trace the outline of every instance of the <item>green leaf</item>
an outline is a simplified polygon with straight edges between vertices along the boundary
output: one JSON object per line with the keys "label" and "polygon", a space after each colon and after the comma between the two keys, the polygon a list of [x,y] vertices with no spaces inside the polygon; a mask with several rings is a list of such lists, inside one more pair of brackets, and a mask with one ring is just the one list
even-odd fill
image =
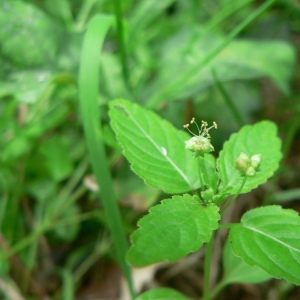
{"label": "green leaf", "polygon": [[135,266],[145,266],[156,262],[165,261],[175,261],[201,248],[203,244],[210,240],[213,232],[218,226],[218,222],[220,217],[218,212],[219,208],[213,205],[202,206],[199,197],[188,195],[182,196],[175,196],[170,199],[163,200],[161,204],[155,206],[150,209],[150,213],[144,217],[138,222],[139,228],[132,234],[131,239],[133,244],[129,250],[127,256],[128,261]]}
{"label": "green leaf", "polygon": [[197,189],[199,184],[197,161],[192,158],[192,153],[185,149],[184,141],[190,138],[188,134],[182,131],[177,130],[168,122],[162,119],[154,113],[128,101],[124,100],[115,100],[110,103],[110,114],[112,127],[116,133],[118,139],[124,150],[124,154],[130,162],[135,173],[145,180],[146,183],[152,186],[163,190],[168,193],[182,193]]}
{"label": "green leaf", "polygon": [[225,245],[223,254],[224,272],[224,276],[222,280],[224,286],[225,285],[231,283],[237,283],[235,282],[246,283],[258,283],[266,281],[272,278],[270,275],[260,268],[256,266],[251,266],[247,264],[239,257],[234,254],[230,246],[229,240],[227,240]]}
{"label": "green leaf", "polygon": [[40,66],[48,62],[55,62],[55,55],[57,51],[58,39],[58,35],[57,28],[45,14],[34,6],[20,1],[11,1],[3,0],[0,5],[0,36],[1,48],[0,53],[14,64],[21,67],[27,67]]}
{"label": "green leaf", "polygon": [[168,299],[177,300],[186,300],[190,299],[177,291],[169,288],[157,288],[155,289],[149,290],[144,293],[141,295],[135,298],[135,300],[164,300]]}
{"label": "green leaf", "polygon": [[[38,98],[46,89],[50,81],[51,77],[51,72],[43,70],[24,70],[20,71],[15,71],[8,74],[2,79],[2,83],[0,87],[0,96],[4,96],[12,94],[21,102],[30,104],[36,102]],[[18,87],[16,90],[16,86]]]}
{"label": "green leaf", "polygon": [[204,167],[204,175],[203,173],[204,182],[207,186],[211,187],[214,191],[216,191],[218,183],[219,183],[219,176],[217,171],[216,170],[216,161],[214,156],[210,154],[205,154],[205,156],[203,157],[198,157]]}
{"label": "green leaf", "polygon": [[243,179],[240,173],[235,167],[235,162],[242,151],[250,157],[255,154],[262,154],[262,159],[259,170],[253,177],[248,177],[241,193],[246,193],[263,183],[269,178],[270,178],[279,166],[279,162],[282,156],[280,149],[281,147],[281,142],[277,135],[277,128],[275,124],[269,121],[263,121],[253,125],[248,125],[243,127],[239,132],[232,135],[229,140],[224,145],[224,147],[217,162],[220,175],[223,193],[234,194],[237,192],[242,183]]}
{"label": "green leaf", "polygon": [[70,175],[73,170],[73,165],[69,155],[68,150],[64,143],[62,139],[57,136],[54,136],[41,145],[40,152],[45,158],[45,162],[46,166],[52,177],[55,181],[59,181],[64,179]]}
{"label": "green leaf", "polygon": [[[211,70],[215,69],[219,79],[222,82],[234,80],[246,80],[263,77],[267,76],[272,79],[283,92],[287,93],[289,89],[289,83],[295,61],[295,52],[291,45],[283,41],[239,40],[234,40],[224,49],[210,62],[201,68],[197,67],[201,61],[205,60],[207,56],[223,42],[224,37],[215,35],[200,28],[189,26],[165,42],[161,51],[162,54],[159,62],[160,70],[158,76],[151,89],[154,99],[158,90],[167,88],[175,82],[180,82],[171,93],[167,95],[168,99],[184,99],[195,95],[214,84],[214,79]],[[188,80],[180,81],[187,76]],[[154,100],[150,99],[150,103]]]}
{"label": "green leaf", "polygon": [[300,285],[300,235],[299,231],[300,225],[300,218],[296,211],[287,209],[283,209],[279,206],[274,205],[254,209],[244,214],[241,220],[241,224],[234,226],[230,231],[230,242],[233,250],[236,255],[241,257],[246,263],[252,266],[256,265],[263,269],[275,278],[282,278],[295,284]]}

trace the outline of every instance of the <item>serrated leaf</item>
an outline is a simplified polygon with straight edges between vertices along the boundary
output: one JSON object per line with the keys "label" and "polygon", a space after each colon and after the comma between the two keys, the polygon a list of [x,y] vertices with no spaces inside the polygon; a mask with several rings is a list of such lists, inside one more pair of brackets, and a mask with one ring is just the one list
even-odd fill
{"label": "serrated leaf", "polygon": [[279,166],[279,162],[282,156],[280,149],[281,149],[281,142],[277,135],[277,128],[275,124],[269,121],[263,121],[253,125],[248,125],[243,127],[239,132],[232,135],[229,140],[224,145],[217,163],[221,181],[221,188],[223,193],[234,194],[236,193],[242,184],[243,178],[235,166],[235,162],[242,151],[250,157],[255,154],[262,154],[262,159],[259,170],[253,177],[248,177],[241,193],[246,193],[263,183],[269,178],[270,178]]}
{"label": "serrated leaf", "polygon": [[156,262],[165,261],[174,261],[200,249],[202,245],[210,240],[213,232],[218,227],[218,223],[220,216],[218,212],[219,208],[213,205],[203,206],[197,196],[185,195],[183,196],[175,196],[170,199],[163,200],[162,203],[151,208],[149,214],[144,217],[138,222],[139,228],[132,234],[131,239],[133,244],[129,250],[127,256],[128,261],[135,266],[145,266]]}
{"label": "serrated leaf", "polygon": [[146,183],[152,186],[163,190],[168,193],[182,193],[197,189],[199,184],[197,161],[192,158],[192,153],[185,149],[184,141],[190,138],[188,134],[182,131],[177,130],[168,122],[162,119],[154,113],[128,101],[124,100],[115,100],[110,103],[110,114],[112,127],[116,133],[118,139],[124,150],[124,154],[130,162],[135,173],[145,180]]}
{"label": "serrated leaf", "polygon": [[229,240],[227,240],[225,245],[223,254],[224,272],[224,276],[222,280],[223,284],[226,285],[230,283],[238,283],[236,282],[245,283],[258,283],[266,281],[272,278],[270,275],[260,268],[256,266],[251,266],[247,264],[239,257],[234,254],[230,246]]}
{"label": "serrated leaf", "polygon": [[300,218],[296,211],[287,209],[283,209],[279,206],[273,205],[254,209],[244,214],[241,220],[241,224],[234,226],[230,231],[230,242],[233,250],[236,255],[241,257],[244,261],[250,265],[256,265],[263,269],[275,278],[282,278],[293,283],[300,285],[300,231]]}
{"label": "serrated leaf", "polygon": [[168,299],[177,300],[187,300],[191,299],[187,297],[175,290],[168,288],[158,288],[154,289],[147,291],[141,295],[135,298],[135,300],[164,300]]}

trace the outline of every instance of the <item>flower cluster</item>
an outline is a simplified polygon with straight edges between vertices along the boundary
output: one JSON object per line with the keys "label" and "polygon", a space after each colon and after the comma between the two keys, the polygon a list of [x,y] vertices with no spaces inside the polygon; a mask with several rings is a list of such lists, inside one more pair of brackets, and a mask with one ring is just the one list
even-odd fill
{"label": "flower cluster", "polygon": [[241,153],[235,162],[235,167],[240,171],[243,176],[255,176],[255,175],[259,168],[261,161],[261,154],[256,154],[250,157],[249,159],[248,155],[242,152]]}
{"label": "flower cluster", "polygon": [[[201,129],[195,121],[195,117],[194,119],[193,117],[189,124],[184,125],[183,127],[187,129],[190,133],[194,135],[192,138],[187,141],[185,141],[186,147],[184,147],[188,150],[192,151],[193,153],[194,158],[199,157],[197,156],[202,156],[206,153],[208,153],[214,151],[214,148],[210,142],[210,138],[209,131],[212,128],[217,128],[217,126],[216,122],[213,122],[213,126],[212,126],[208,128],[207,129],[208,123],[204,121],[202,121]],[[200,135],[196,135],[192,132],[189,129],[190,124],[195,124],[198,130],[199,134]]]}

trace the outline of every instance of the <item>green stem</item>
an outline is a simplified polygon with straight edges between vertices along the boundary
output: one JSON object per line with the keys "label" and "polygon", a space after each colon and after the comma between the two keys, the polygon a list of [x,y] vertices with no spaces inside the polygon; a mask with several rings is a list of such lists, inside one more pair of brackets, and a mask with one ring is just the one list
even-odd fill
{"label": "green stem", "polygon": [[217,74],[214,68],[212,70],[212,74],[216,85],[224,99],[234,118],[238,125],[241,127],[246,124],[246,123],[235,104],[231,98],[228,94],[219,80],[217,76]]}
{"label": "green stem", "polygon": [[215,287],[212,291],[210,295],[211,299],[214,299],[221,290],[226,286],[226,282],[222,281],[220,281]]}
{"label": "green stem", "polygon": [[276,0],[268,0],[259,8],[251,14],[243,21],[239,25],[235,27],[229,35],[215,48],[202,60],[197,64],[192,69],[177,80],[169,85],[148,102],[148,107],[156,107],[166,98],[172,94],[175,93],[178,87],[180,88],[188,81],[194,76],[205,66],[215,58],[229,43],[251,23],[273,4],[274,4]]}
{"label": "green stem", "polygon": [[203,170],[203,166],[201,161],[201,157],[198,157],[198,171],[200,183],[200,185],[202,192],[204,189],[204,187],[205,183],[204,185],[203,172],[202,174]]}
{"label": "green stem", "polygon": [[208,243],[206,247],[205,255],[204,272],[204,283],[203,300],[209,300],[211,299],[210,294],[210,282],[211,266],[213,250],[214,234],[211,239]]}
{"label": "green stem", "polygon": [[124,38],[124,34],[122,12],[121,1],[119,0],[114,0],[114,7],[116,23],[117,31],[117,37],[118,39],[120,59],[122,67],[122,73],[124,81],[130,92],[131,90],[129,79],[128,65],[127,56],[127,52]]}
{"label": "green stem", "polygon": [[222,210],[221,215],[223,215],[228,208],[236,199],[239,195],[243,188],[246,182],[247,178],[247,176],[244,176],[243,180],[240,187],[237,192],[227,203]]}

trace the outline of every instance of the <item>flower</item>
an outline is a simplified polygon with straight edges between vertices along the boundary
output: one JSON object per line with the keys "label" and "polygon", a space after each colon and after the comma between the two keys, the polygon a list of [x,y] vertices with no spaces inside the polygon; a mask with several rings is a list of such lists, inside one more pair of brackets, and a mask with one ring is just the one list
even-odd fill
{"label": "flower", "polygon": [[[213,126],[207,128],[208,125],[207,122],[203,121],[200,130],[198,125],[195,121],[195,118],[192,118],[190,124],[187,124],[182,127],[186,128],[191,134],[195,135],[193,137],[186,141],[185,142],[185,147],[188,151],[189,150],[193,152],[194,159],[195,158],[199,156],[203,156],[206,152],[207,153],[214,151],[214,148],[210,142],[210,137],[209,133],[208,133],[211,128],[217,128],[217,126],[216,122],[213,122]],[[194,123],[198,129],[199,135],[196,135],[188,129],[189,125]]]}

